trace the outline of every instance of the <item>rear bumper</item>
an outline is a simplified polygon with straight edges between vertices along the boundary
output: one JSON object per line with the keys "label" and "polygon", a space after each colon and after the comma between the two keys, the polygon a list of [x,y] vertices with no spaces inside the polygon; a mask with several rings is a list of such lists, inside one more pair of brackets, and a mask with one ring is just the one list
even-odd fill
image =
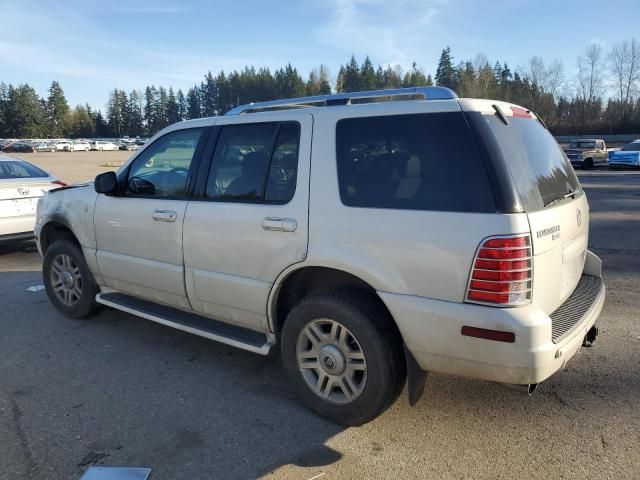
{"label": "rear bumper", "polygon": [[[429,371],[513,384],[528,384],[541,382],[563,367],[579,350],[586,334],[596,321],[603,307],[605,296],[605,285],[599,280],[597,289],[590,298],[588,305],[582,304],[582,309],[569,329],[553,343],[552,318],[534,305],[516,308],[499,308],[434,300],[421,297],[393,294],[381,292],[381,297],[395,318],[406,345],[422,369]],[[479,328],[515,332],[515,343],[507,343],[462,336],[461,330],[464,325]],[[583,274],[601,278],[600,260],[590,252]]]}

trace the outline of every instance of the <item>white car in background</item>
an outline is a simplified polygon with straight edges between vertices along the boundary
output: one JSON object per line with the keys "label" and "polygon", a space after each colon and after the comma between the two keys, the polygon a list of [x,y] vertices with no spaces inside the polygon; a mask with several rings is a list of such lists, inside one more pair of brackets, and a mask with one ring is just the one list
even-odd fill
{"label": "white car in background", "polygon": [[65,184],[41,169],[23,160],[5,155],[0,155],[0,243],[29,239],[33,237],[36,215],[36,208],[39,197],[51,189],[61,187]]}
{"label": "white car in background", "polygon": [[104,151],[115,151],[119,150],[119,146],[112,142],[102,141],[95,141],[91,143],[91,150]]}
{"label": "white car in background", "polygon": [[56,151],[65,151],[70,147],[71,143],[70,141],[59,141],[54,144],[55,146]]}
{"label": "white car in background", "polygon": [[90,151],[91,147],[89,143],[85,141],[76,141],[72,143],[64,150],[70,151],[68,152],[81,151]]}

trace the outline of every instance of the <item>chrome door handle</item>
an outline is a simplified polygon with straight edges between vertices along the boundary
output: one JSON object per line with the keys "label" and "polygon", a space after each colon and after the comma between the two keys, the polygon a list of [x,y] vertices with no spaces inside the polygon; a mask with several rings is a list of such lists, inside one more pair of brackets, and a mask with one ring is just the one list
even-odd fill
{"label": "chrome door handle", "polygon": [[262,229],[269,231],[296,232],[297,227],[297,220],[290,218],[271,217],[267,217],[262,220]]}
{"label": "chrome door handle", "polygon": [[165,210],[157,210],[152,213],[152,217],[154,221],[167,222],[175,222],[177,218],[177,214],[175,211]]}

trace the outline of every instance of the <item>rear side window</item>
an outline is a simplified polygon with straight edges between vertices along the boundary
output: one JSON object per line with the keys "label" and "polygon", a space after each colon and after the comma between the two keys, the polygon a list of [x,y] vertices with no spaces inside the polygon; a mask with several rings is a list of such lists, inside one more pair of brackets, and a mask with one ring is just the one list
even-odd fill
{"label": "rear side window", "polygon": [[284,122],[282,123],[264,123],[223,126],[217,143],[207,183],[205,197],[214,200],[247,203],[264,203],[286,204],[293,198],[296,186],[300,130],[300,125],[296,122]]}
{"label": "rear side window", "polygon": [[524,208],[528,212],[542,209],[549,204],[571,191],[579,190],[580,186],[572,166],[559,145],[547,129],[543,127],[541,123],[532,118],[509,117],[509,125],[505,125],[496,115],[483,115],[478,113],[470,115],[472,121],[487,122],[493,134],[502,153],[503,160],[507,166],[515,183]]}
{"label": "rear side window", "polygon": [[472,212],[494,212],[496,208],[492,191],[478,147],[461,111],[441,113],[419,114],[343,119],[338,122],[336,131],[338,175],[341,199],[345,205],[356,207]]}
{"label": "rear side window", "polygon": [[48,174],[42,170],[28,163],[19,161],[0,161],[0,179],[36,178],[41,178],[48,177]]}

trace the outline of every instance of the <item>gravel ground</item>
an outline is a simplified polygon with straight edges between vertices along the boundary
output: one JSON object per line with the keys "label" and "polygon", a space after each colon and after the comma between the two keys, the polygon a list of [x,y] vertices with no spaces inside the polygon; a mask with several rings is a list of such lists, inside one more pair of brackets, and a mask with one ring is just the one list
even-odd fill
{"label": "gravel ground", "polygon": [[[298,404],[284,376],[277,356],[264,358],[160,326],[119,312],[106,310],[90,321],[72,321],[57,314],[48,304],[44,291],[27,292],[29,286],[41,284],[40,259],[31,243],[0,247],[0,479],[78,479],[89,464],[152,467],[152,479],[272,478],[277,479],[361,478],[508,479],[519,478],[640,479],[640,295],[640,173],[593,171],[580,173],[592,206],[590,247],[603,258],[608,295],[598,326],[601,332],[594,348],[584,349],[560,372],[542,384],[530,398],[487,382],[436,375],[428,377],[425,395],[415,408],[409,407],[405,391],[397,403],[380,418],[362,427],[346,429],[326,423]],[[97,165],[126,159],[128,152],[91,152],[67,154],[38,154],[35,162],[68,181],[86,180],[104,169]]]}

